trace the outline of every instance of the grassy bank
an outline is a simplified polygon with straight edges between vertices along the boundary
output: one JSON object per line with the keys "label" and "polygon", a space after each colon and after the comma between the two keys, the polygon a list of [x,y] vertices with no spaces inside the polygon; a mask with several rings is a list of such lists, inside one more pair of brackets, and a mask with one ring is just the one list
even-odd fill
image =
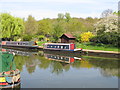
{"label": "grassy bank", "polygon": [[91,45],[88,43],[76,43],[76,48],[81,48],[91,50],[97,50],[110,51],[117,51],[117,53],[120,49],[119,47],[119,49],[116,47],[115,47],[104,45],[103,46]]}
{"label": "grassy bank", "polygon": [[48,43],[45,41],[39,41],[37,42],[38,46],[43,46],[44,43]]}
{"label": "grassy bank", "polygon": [[[110,51],[117,51],[118,53],[118,48],[117,47],[113,47],[105,45],[101,46],[94,45],[90,45],[90,43],[76,43],[76,48],[79,48],[91,50],[97,50]],[[37,43],[39,46],[43,46],[44,43],[48,43],[45,41],[40,41]],[[120,51],[120,48],[119,49]]]}

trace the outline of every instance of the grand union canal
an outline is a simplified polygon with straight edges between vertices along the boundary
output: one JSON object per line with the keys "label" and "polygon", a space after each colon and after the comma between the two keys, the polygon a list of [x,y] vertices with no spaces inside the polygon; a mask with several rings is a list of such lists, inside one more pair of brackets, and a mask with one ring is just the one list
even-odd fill
{"label": "grand union canal", "polygon": [[[69,55],[53,52],[34,51],[25,51],[13,50],[14,53],[15,51],[14,61],[16,68],[20,70],[20,74],[21,78],[20,83],[21,83],[19,87],[22,88],[118,88],[118,77],[119,79],[118,70],[120,69],[118,66],[118,62],[119,60],[115,58],[96,57],[94,56],[84,56],[80,55],[76,57]],[[4,49],[4,51],[6,50],[8,49]]]}

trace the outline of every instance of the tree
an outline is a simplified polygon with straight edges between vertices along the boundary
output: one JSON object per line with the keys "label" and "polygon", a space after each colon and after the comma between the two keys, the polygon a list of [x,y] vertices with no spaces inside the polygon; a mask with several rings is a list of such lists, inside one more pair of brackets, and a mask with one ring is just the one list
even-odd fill
{"label": "tree", "polygon": [[35,17],[33,17],[30,15],[29,15],[26,22],[25,23],[25,30],[24,34],[31,35],[31,34],[34,35],[36,34],[38,30],[38,26],[37,21],[33,18]]}
{"label": "tree", "polygon": [[38,23],[38,28],[37,35],[45,35],[43,36],[47,35],[50,35],[53,28],[52,24],[50,20],[51,19],[42,19],[44,20],[40,20]]}
{"label": "tree", "polygon": [[120,47],[120,39],[119,41],[120,37],[120,33],[118,32],[105,32],[107,33],[103,33],[94,37],[93,37],[89,40],[95,44],[96,43],[98,45],[103,45],[104,44],[116,47]]}
{"label": "tree", "polygon": [[70,13],[66,13],[65,16],[67,22],[69,22],[71,18]]}
{"label": "tree", "polygon": [[102,17],[103,18],[108,16],[113,13],[113,10],[109,9],[108,9],[104,11],[103,11],[101,15]]}
{"label": "tree", "polygon": [[95,24],[95,29],[97,34],[98,35],[94,37],[90,40],[93,42],[97,43],[108,44],[113,46],[118,47],[120,46],[120,40],[119,42],[120,37],[119,33],[120,34],[118,30],[118,16],[116,14],[112,14],[108,16],[104,18],[103,18]]}
{"label": "tree", "polygon": [[9,38],[13,40],[14,40],[15,37],[17,37],[21,36],[21,32],[22,33],[24,29],[23,20],[19,18],[11,16],[10,14],[6,13],[2,13],[0,16],[1,18],[0,19],[1,25],[0,23],[1,28],[2,38]]}
{"label": "tree", "polygon": [[107,17],[103,18],[95,24],[95,29],[98,35],[103,33],[110,32],[118,32],[118,16],[114,14],[111,15]]}
{"label": "tree", "polygon": [[64,14],[60,13],[58,13],[58,17],[57,20],[59,21],[64,19]]}
{"label": "tree", "polygon": [[64,30],[62,26],[60,26],[62,25],[58,23],[55,25],[54,26],[52,34],[53,37],[52,38],[53,42],[58,42],[59,37],[63,34]]}

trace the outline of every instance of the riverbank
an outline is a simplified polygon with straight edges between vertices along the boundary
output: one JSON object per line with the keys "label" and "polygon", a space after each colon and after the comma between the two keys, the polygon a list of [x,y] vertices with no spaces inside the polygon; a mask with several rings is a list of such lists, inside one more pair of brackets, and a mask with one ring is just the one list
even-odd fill
{"label": "riverbank", "polygon": [[111,58],[116,57],[114,58],[119,58],[120,54],[120,52],[113,51],[109,51],[95,50],[91,50],[83,49],[83,53],[82,54],[90,56],[94,56],[107,57]]}
{"label": "riverbank", "polygon": [[[111,47],[106,45],[102,46],[91,45],[88,43],[76,43],[76,48],[80,48],[88,50],[95,50],[108,51],[119,52],[120,49],[116,47]],[[39,45],[37,46],[43,46],[44,43],[49,43],[45,41],[41,42],[36,43]]]}
{"label": "riverbank", "polygon": [[[53,50],[46,50],[49,51],[57,52],[61,53],[65,53],[77,55],[82,55],[95,56],[106,57],[115,58],[119,58],[120,52],[116,51],[110,51],[98,50],[94,50],[82,48],[83,49],[82,52],[78,51],[64,51],[60,50],[62,51],[56,50],[57,51]],[[43,48],[43,44],[47,42],[38,42],[37,44],[39,45],[37,46],[38,45],[28,47],[26,46],[22,47],[24,46],[16,46],[6,45],[2,45],[2,47],[9,48],[13,48],[13,49],[17,48],[24,49],[22,48],[26,49],[37,50],[41,50],[45,51]],[[76,45],[77,48],[80,46]],[[80,49],[82,47],[81,45]]]}
{"label": "riverbank", "polygon": [[79,48],[81,48],[89,50],[97,50],[106,51],[110,51],[119,52],[120,48],[110,46],[106,45],[92,45],[89,43],[76,43],[76,47]]}
{"label": "riverbank", "polygon": [[[118,49],[119,51],[119,49],[115,47],[110,47],[106,46],[102,47],[104,46],[98,46],[100,47],[96,46],[90,45],[87,43],[76,43],[76,48],[82,48],[83,49],[82,54],[90,56],[94,56],[107,57],[114,58],[112,57],[119,58],[120,53],[119,53]],[[38,42],[39,47],[40,49],[43,48],[43,44],[48,42]],[[77,53],[79,53],[78,51]]]}

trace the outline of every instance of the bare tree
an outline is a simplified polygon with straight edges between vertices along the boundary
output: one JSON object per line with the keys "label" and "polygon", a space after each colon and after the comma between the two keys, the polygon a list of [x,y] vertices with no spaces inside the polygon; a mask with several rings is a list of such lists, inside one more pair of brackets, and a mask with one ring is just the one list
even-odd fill
{"label": "bare tree", "polygon": [[109,9],[108,9],[104,11],[103,11],[101,15],[102,18],[106,17],[113,13],[113,10]]}

